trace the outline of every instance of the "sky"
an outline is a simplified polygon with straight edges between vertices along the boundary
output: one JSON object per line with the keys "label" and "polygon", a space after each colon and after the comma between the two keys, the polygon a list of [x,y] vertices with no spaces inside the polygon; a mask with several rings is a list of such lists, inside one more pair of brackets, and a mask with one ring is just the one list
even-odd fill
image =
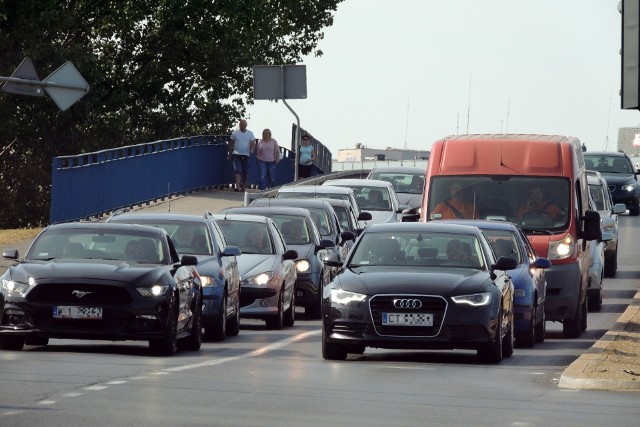
{"label": "sky", "polygon": [[[334,14],[334,24],[324,30],[325,37],[317,46],[325,53],[320,57],[307,56],[299,63],[306,66],[307,98],[286,101],[300,119],[300,125],[331,150],[335,160],[339,149],[353,149],[358,142],[369,148],[382,149],[387,147],[430,150],[433,142],[447,135],[470,133],[533,133],[576,136],[591,150],[617,150],[618,127],[637,127],[640,123],[640,111],[620,109],[620,80],[621,14],[617,11],[618,0],[344,0]],[[292,125],[297,119],[282,102],[258,100],[248,108],[248,127],[258,138],[265,127],[282,146],[290,147]]]}

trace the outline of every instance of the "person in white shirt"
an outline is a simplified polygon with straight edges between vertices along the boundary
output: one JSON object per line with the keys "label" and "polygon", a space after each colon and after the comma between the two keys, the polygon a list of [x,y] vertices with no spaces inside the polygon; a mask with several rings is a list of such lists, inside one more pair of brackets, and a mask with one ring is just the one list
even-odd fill
{"label": "person in white shirt", "polygon": [[230,140],[228,144],[228,152],[227,159],[232,160],[234,169],[235,179],[235,186],[234,191],[244,191],[247,182],[249,163],[249,157],[255,150],[256,139],[252,131],[247,129],[247,122],[244,118],[239,121],[239,129],[234,130],[230,136]]}

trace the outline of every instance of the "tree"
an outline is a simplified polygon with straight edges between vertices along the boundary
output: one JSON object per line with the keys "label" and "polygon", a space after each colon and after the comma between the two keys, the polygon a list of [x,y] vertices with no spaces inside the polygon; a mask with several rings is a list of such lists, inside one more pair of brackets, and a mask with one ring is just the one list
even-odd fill
{"label": "tree", "polygon": [[0,199],[3,203],[0,228],[24,227],[47,224],[49,211],[52,157],[69,155],[181,136],[203,134],[227,134],[252,102],[252,66],[257,65],[296,64],[307,54],[322,55],[317,46],[323,35],[322,29],[333,24],[333,14],[340,0],[23,0],[0,2],[0,75],[9,76],[25,57],[31,58],[42,79],[67,60],[71,60],[91,86],[89,93],[65,112],[60,112],[50,99],[0,94]]}

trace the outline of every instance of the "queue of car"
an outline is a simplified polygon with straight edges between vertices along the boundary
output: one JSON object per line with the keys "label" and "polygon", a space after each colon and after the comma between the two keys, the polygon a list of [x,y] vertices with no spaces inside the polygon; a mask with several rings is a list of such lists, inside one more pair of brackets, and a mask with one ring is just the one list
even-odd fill
{"label": "queue of car", "polygon": [[[424,185],[424,172],[380,169],[365,179],[329,180],[322,185],[293,185],[280,188],[275,198],[258,198],[246,207],[228,208],[216,214],[116,212],[105,223],[73,223],[48,226],[32,243],[23,261],[9,269],[1,276],[0,349],[18,350],[27,345],[47,345],[49,338],[147,340],[153,353],[169,355],[181,350],[199,350],[203,337],[219,341],[239,333],[241,318],[264,320],[268,330],[294,326],[296,306],[303,306],[308,319],[322,318],[322,356],[328,360],[344,360],[348,354],[363,354],[367,347],[398,349],[474,349],[482,361],[495,364],[512,355],[514,347],[530,347],[545,340],[546,269],[552,266],[548,259],[538,256],[520,226],[504,220],[441,220],[425,223],[402,223],[402,215],[413,206],[399,201],[400,189],[416,198],[418,188]],[[602,277],[613,277],[617,268],[618,217],[628,206],[613,203],[611,187],[600,172],[588,171],[590,205],[601,214],[602,239],[589,242],[591,257],[588,288],[589,310],[598,311],[602,305]],[[18,251],[5,251],[3,257],[18,260]],[[369,196],[381,192],[379,200]]]}

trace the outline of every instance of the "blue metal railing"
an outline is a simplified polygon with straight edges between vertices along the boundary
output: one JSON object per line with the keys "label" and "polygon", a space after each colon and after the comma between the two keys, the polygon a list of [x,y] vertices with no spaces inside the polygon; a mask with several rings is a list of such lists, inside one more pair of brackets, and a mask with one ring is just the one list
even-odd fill
{"label": "blue metal railing", "polygon": [[[152,202],[176,195],[200,190],[229,187],[234,181],[232,163],[226,159],[228,136],[195,136],[122,147],[78,155],[57,157],[53,159],[52,176],[50,223],[61,222],[99,216],[117,209]],[[294,181],[294,153],[282,147],[282,159],[276,167],[275,185],[283,185]],[[250,160],[248,186],[257,187],[259,180],[259,171],[254,154]]]}

